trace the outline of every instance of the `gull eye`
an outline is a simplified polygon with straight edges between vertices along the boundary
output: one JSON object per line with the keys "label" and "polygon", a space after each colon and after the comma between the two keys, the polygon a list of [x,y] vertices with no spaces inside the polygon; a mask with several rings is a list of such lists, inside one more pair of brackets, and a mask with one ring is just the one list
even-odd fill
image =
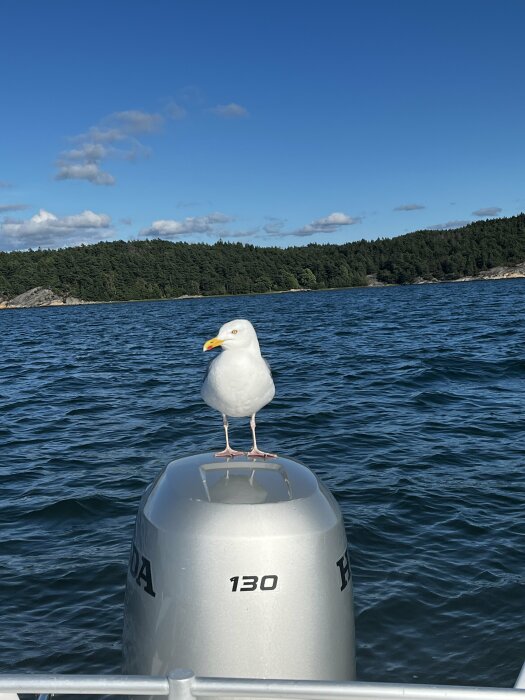
{"label": "gull eye", "polygon": [[238,332],[238,330],[236,329],[234,329],[231,331],[232,335],[236,335]]}

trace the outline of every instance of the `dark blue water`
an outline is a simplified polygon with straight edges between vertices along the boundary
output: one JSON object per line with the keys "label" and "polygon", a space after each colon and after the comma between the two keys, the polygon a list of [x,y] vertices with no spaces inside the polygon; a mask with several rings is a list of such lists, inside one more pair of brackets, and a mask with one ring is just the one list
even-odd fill
{"label": "dark blue water", "polygon": [[[208,356],[201,351],[203,341],[215,334],[222,323],[238,316],[251,319],[259,332],[262,348],[274,371],[278,396],[259,415],[259,446],[303,461],[320,475],[340,501],[348,530],[357,610],[358,674],[360,679],[512,686],[525,656],[525,280],[295,294],[0,311],[0,671],[109,672],[119,671],[123,595],[129,546],[139,497],[160,469],[174,457],[224,446],[220,417],[200,401],[199,389]],[[234,421],[231,433],[234,446],[250,447],[248,422]]]}

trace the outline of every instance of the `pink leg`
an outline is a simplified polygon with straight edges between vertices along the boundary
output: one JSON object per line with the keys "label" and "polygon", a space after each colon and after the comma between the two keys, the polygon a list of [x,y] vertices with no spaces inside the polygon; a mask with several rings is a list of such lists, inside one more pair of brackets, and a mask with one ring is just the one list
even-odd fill
{"label": "pink leg", "polygon": [[255,431],[256,427],[255,414],[252,414],[250,421],[250,425],[252,433],[253,441],[253,446],[251,451],[246,455],[249,457],[275,458],[277,455],[270,453],[264,452],[258,449],[256,441],[256,435]]}
{"label": "pink leg", "polygon": [[245,453],[241,451],[234,450],[230,447],[229,443],[228,432],[228,423],[227,416],[223,413],[223,424],[225,432],[226,442],[226,448],[222,451],[214,454],[217,457],[233,457],[238,456],[245,455]]}

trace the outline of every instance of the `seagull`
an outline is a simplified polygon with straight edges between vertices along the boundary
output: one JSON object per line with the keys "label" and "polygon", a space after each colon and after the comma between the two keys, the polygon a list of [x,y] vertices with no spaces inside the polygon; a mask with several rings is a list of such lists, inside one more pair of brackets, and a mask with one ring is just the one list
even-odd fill
{"label": "seagull", "polygon": [[233,457],[246,454],[230,447],[228,436],[228,417],[241,417],[250,416],[250,424],[253,440],[253,446],[247,457],[277,457],[273,454],[261,451],[257,446],[255,415],[260,409],[271,401],[276,393],[269,366],[262,356],[256,332],[249,320],[237,319],[223,325],[216,336],[205,342],[203,346],[204,352],[220,346],[222,351],[209,365],[201,390],[202,399],[211,407],[221,412],[226,439],[226,447],[223,451],[216,453],[216,457]]}

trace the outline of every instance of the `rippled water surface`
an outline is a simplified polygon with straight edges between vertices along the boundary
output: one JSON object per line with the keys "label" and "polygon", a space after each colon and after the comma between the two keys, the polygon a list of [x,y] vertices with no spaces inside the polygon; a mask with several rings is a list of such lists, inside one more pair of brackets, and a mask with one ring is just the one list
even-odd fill
{"label": "rippled water surface", "polygon": [[[199,388],[208,358],[201,346],[228,319],[247,316],[258,329],[263,352],[272,365],[277,389],[276,399],[259,414],[259,445],[303,462],[317,472],[339,500],[346,521],[354,580],[359,679],[512,686],[525,656],[525,280],[309,293],[0,311],[0,611],[0,671],[115,672],[119,670],[123,596],[129,547],[140,495],[159,470],[174,457],[223,447],[221,418],[200,401]],[[250,447],[249,422],[237,419],[231,429],[233,445]]]}

